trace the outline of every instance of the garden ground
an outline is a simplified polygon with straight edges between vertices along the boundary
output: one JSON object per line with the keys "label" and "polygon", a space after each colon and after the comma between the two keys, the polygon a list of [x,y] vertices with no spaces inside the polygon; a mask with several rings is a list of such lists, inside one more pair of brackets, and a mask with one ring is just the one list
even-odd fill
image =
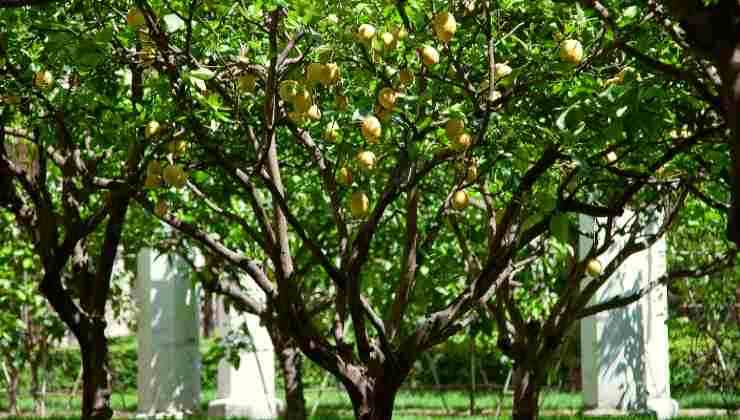
{"label": "garden ground", "polygon": [[[396,401],[396,418],[406,420],[429,418],[447,418],[466,417],[470,419],[494,418],[500,400],[502,418],[507,416],[511,408],[511,395],[506,395],[501,401],[498,392],[484,391],[475,394],[476,416],[468,416],[470,402],[468,393],[463,391],[435,391],[407,389],[400,392]],[[696,393],[676,397],[685,415],[699,415],[703,418],[729,418],[728,406],[734,410],[733,417],[740,419],[740,394],[731,396],[712,393]],[[313,420],[326,419],[338,420],[351,419],[351,406],[344,392],[339,389],[307,389],[306,396],[308,409],[316,408]],[[580,394],[551,391],[544,395],[542,405],[545,417],[556,417],[579,418],[583,415],[581,411],[582,401]],[[49,395],[47,399],[47,407],[51,415],[69,415],[71,420],[79,412],[80,400],[66,395]],[[128,417],[135,413],[137,398],[135,392],[113,393],[112,404],[116,417]],[[202,408],[207,409],[208,402],[215,398],[215,389],[205,389],[202,395]],[[30,413],[32,409],[32,402],[30,398],[23,398],[18,401],[21,412]],[[0,401],[0,412],[4,412],[8,402],[2,397]],[[638,418],[641,416],[632,416],[628,418]]]}

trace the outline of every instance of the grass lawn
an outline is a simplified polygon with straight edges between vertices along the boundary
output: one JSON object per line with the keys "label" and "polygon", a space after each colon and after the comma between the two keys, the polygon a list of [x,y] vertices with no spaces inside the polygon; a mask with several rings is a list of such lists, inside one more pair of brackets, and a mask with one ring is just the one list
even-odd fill
{"label": "grass lawn", "polygon": [[[468,393],[463,391],[446,391],[442,392],[411,390],[402,390],[397,397],[395,403],[396,410],[422,409],[445,410],[445,404],[453,411],[467,410],[469,406],[469,400]],[[681,408],[724,408],[728,406],[740,409],[740,394],[732,396],[725,396],[715,393],[696,393],[683,396],[674,396],[678,401]],[[549,391],[544,394],[541,404],[541,409],[562,410],[566,409],[579,410],[582,405],[582,397],[580,393],[572,393]],[[332,389],[323,391],[320,398],[320,406],[335,409],[352,409],[348,398],[344,392]],[[500,397],[495,393],[486,391],[477,393],[475,399],[477,408],[496,409]],[[310,408],[319,396],[318,392],[310,389],[306,394],[308,405]],[[512,398],[509,394],[502,400],[502,408],[508,409],[512,408]]]}
{"label": "grass lawn", "polygon": [[[544,420],[645,420],[654,420],[654,417],[633,415],[634,416],[618,416],[602,417],[590,416],[575,415],[571,416],[541,416],[540,418]],[[79,420],[79,417],[69,416],[57,416],[40,418],[29,416],[11,416],[2,418],[6,420]],[[393,420],[414,420],[431,419],[452,418],[449,416],[438,416],[394,414]],[[311,417],[311,420],[354,420],[353,416],[319,414]],[[723,419],[727,420],[728,416],[716,416],[714,417],[677,417],[673,420],[719,420]],[[481,420],[485,419],[489,420],[495,417],[488,415],[482,416],[465,416],[464,418],[472,420]],[[188,420],[205,420],[209,418],[204,416],[197,417],[189,417]],[[499,419],[504,420],[510,418],[503,414]]]}
{"label": "grass lawn", "polygon": [[[463,391],[436,391],[402,390],[396,399],[394,419],[408,420],[430,418],[448,418],[465,416],[470,419],[492,418],[492,413],[498,405],[499,397],[497,393],[487,391],[476,393],[476,409],[486,415],[468,417],[469,400],[468,393]],[[338,389],[325,389],[321,392],[315,388],[306,391],[307,409],[311,410],[318,401],[316,415],[311,419],[336,420],[352,419],[351,405],[345,393]],[[728,404],[736,409],[740,408],[740,394],[729,397],[711,393],[696,393],[677,397],[681,408],[726,408]],[[569,410],[578,411],[582,405],[581,394],[550,391],[544,394],[541,406],[542,410]],[[80,408],[80,399],[61,395],[52,395],[47,398],[47,410],[52,414],[74,415]],[[135,412],[137,399],[135,391],[125,393],[114,392],[111,402],[114,410],[122,414]],[[205,411],[209,402],[215,398],[215,390],[207,389],[201,394],[202,407]],[[502,401],[502,415],[509,415],[512,404],[511,395],[506,395]],[[19,402],[21,411],[30,413],[32,409],[32,399],[24,397]],[[7,403],[4,394],[0,398],[0,412],[6,411]],[[628,418],[640,418],[638,415]],[[581,418],[572,416],[568,418]]]}
{"label": "grass lawn", "polygon": [[[544,420],[655,420],[655,417],[649,416],[640,416],[636,415],[630,416],[610,416],[606,417],[575,415],[569,416],[539,416]],[[414,415],[394,414],[393,419],[402,420],[443,419],[441,418],[457,418],[460,416],[442,416]],[[312,417],[311,420],[354,420],[354,416],[324,415],[323,414]],[[672,420],[728,420],[728,416],[716,416],[714,417],[676,417]],[[469,416],[465,415],[464,418],[471,420],[488,420],[495,419],[494,415],[483,415]],[[508,419],[511,417],[505,414],[500,417],[501,420]]]}

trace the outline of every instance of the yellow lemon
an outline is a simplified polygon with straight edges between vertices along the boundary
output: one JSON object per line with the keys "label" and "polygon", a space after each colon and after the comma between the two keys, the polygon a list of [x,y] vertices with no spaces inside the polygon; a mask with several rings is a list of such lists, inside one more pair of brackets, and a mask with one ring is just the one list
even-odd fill
{"label": "yellow lemon", "polygon": [[468,195],[465,191],[459,190],[454,193],[452,198],[451,203],[454,209],[459,210],[465,209],[469,204],[469,199]]}
{"label": "yellow lemon", "polygon": [[358,153],[357,158],[359,165],[363,170],[368,171],[372,170],[375,166],[376,162],[376,157],[374,153],[370,151],[362,151]]}
{"label": "yellow lemon", "polygon": [[366,216],[369,212],[369,197],[363,192],[359,191],[353,193],[350,198],[350,211],[353,217],[358,218],[362,218]]}
{"label": "yellow lemon", "polygon": [[385,87],[380,90],[378,97],[378,101],[382,107],[388,110],[392,110],[395,104],[396,100],[399,94],[391,88]]}
{"label": "yellow lemon", "polygon": [[437,64],[440,58],[439,54],[436,49],[432,47],[427,45],[421,49],[421,54],[423,63],[427,66],[431,66]]}
{"label": "yellow lemon", "polygon": [[373,143],[377,143],[382,133],[382,128],[379,120],[374,116],[371,115],[364,118],[361,123],[361,131],[363,136],[368,142]]}
{"label": "yellow lemon", "polygon": [[566,39],[561,43],[560,48],[560,58],[564,61],[576,65],[580,64],[583,58],[583,53],[584,55],[582,44],[578,40],[570,39]]}

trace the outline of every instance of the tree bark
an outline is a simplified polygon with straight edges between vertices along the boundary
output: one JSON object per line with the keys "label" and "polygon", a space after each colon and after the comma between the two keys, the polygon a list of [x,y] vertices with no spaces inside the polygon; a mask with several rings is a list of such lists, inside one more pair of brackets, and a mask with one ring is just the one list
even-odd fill
{"label": "tree bark", "polygon": [[108,361],[108,344],[105,335],[105,321],[83,323],[82,330],[82,336],[78,338],[81,350],[83,369],[83,386],[82,419],[87,420],[107,420],[111,418],[113,413],[110,407],[111,385]]}
{"label": "tree bark", "polygon": [[541,389],[537,373],[534,369],[524,365],[520,365],[515,367],[513,382],[514,392],[512,420],[530,420],[538,418],[539,412],[539,396]]}
{"label": "tree bark", "polygon": [[393,412],[395,398],[401,381],[389,381],[380,379],[364,378],[359,380],[359,384],[344,384],[348,392],[353,405],[354,413],[357,420],[391,420]]}
{"label": "tree bark", "polygon": [[[727,233],[728,238],[736,244],[740,245],[740,116],[740,42],[736,39],[734,44],[723,50],[719,53],[719,66],[723,80],[722,98],[725,109],[725,116],[732,133],[730,144],[731,167],[728,169],[731,181],[731,205],[728,216]],[[738,34],[734,34],[737,39]]]}
{"label": "tree bark", "polygon": [[665,1],[661,2],[667,6],[669,11],[680,24],[691,46],[702,55],[711,59],[719,70],[722,84],[720,91],[723,113],[732,134],[728,141],[731,163],[728,169],[731,192],[731,204],[728,210],[727,238],[740,246],[740,125],[738,120],[740,111],[740,35],[737,25],[737,19],[740,14],[740,5],[735,1],[719,1],[709,5],[704,1],[695,0],[689,1]]}
{"label": "tree bark", "polygon": [[275,340],[275,346],[284,380],[284,387],[286,403],[285,408],[285,412],[282,418],[286,420],[306,420],[307,418],[303,384],[302,369],[303,356],[297,348],[282,340]]}
{"label": "tree bark", "polygon": [[13,8],[27,6],[39,6],[54,2],[54,0],[0,0],[0,8]]}
{"label": "tree bark", "polygon": [[206,338],[210,338],[213,332],[214,322],[213,292],[206,290],[204,292],[204,301],[202,305],[203,319],[203,336]]}

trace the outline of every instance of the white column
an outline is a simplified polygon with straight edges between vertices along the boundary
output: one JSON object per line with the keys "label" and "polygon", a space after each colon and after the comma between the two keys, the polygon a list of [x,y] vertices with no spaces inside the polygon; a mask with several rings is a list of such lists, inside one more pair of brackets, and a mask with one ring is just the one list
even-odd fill
{"label": "white column", "polygon": [[112,270],[111,279],[111,286],[119,287],[121,291],[115,304],[119,310],[114,312],[113,308],[114,304],[110,299],[106,304],[105,318],[106,322],[106,326],[105,333],[106,337],[116,337],[127,336],[131,334],[129,326],[132,317],[136,315],[135,298],[131,290],[134,274],[127,270],[124,263],[125,251],[123,245],[119,245]]}
{"label": "white column", "polygon": [[[252,343],[250,350],[239,352],[240,363],[237,369],[225,358],[220,361],[218,372],[218,384],[217,399],[209,403],[208,416],[245,417],[252,419],[277,419],[281,404],[275,397],[275,358],[273,345],[267,329],[260,325],[259,317],[249,314],[236,314],[233,308],[226,312],[222,299],[218,299],[218,321],[217,332],[222,338],[228,334],[242,334],[248,330],[248,341]],[[260,298],[265,297],[255,286],[249,290]],[[241,281],[250,281],[248,278]]]}
{"label": "white column", "polygon": [[[583,398],[586,408],[612,410],[650,410],[656,412],[659,418],[666,418],[676,414],[678,407],[676,402],[670,399],[669,376],[668,332],[665,322],[667,318],[667,289],[665,285],[654,286],[651,292],[638,301],[624,307],[607,311],[585,318],[581,322],[581,351]],[[613,297],[629,295],[656,282],[666,271],[666,238],[661,238],[650,248],[630,256],[598,291],[589,304],[600,303]],[[606,252],[597,258],[604,267],[622,250],[627,240],[626,236],[617,236]],[[580,215],[579,222],[581,232],[592,233],[597,229],[594,219]],[[589,251],[594,237],[581,236],[579,240],[579,255],[583,256]],[[631,223],[634,213],[626,211],[616,225]],[[660,222],[658,218],[653,219],[644,233],[655,233]],[[598,241],[603,242],[603,234]]]}
{"label": "white column", "polygon": [[150,249],[142,249],[137,258],[137,282],[136,287],[139,312],[137,332],[138,344],[138,411],[140,416],[147,417],[164,414],[178,416],[195,412],[199,410],[200,390],[199,312],[198,296],[187,265],[178,257],[171,255],[161,255]]}

